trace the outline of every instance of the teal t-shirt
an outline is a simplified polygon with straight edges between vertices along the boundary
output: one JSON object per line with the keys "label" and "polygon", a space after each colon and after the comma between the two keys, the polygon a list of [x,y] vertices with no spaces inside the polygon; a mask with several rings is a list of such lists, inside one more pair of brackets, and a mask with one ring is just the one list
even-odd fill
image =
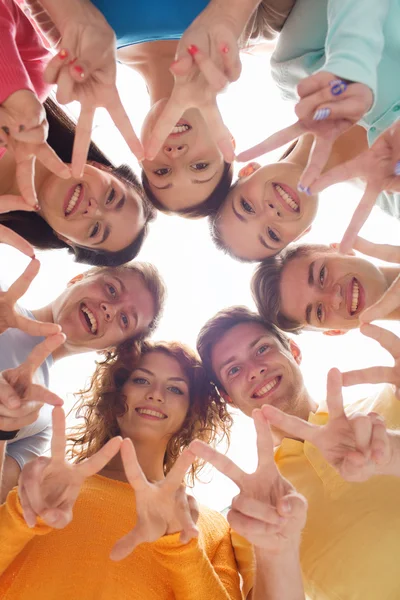
{"label": "teal t-shirt", "polygon": [[145,2],[141,0],[92,0],[94,5],[101,11],[116,34],[118,48],[129,45],[152,41],[163,40],[179,39],[190,24],[208,4],[208,0],[157,0],[150,2]]}

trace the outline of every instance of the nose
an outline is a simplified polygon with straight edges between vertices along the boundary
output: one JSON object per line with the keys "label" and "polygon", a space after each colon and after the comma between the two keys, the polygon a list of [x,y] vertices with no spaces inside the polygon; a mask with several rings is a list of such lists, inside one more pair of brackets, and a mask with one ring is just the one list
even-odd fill
{"label": "nose", "polygon": [[328,292],[328,299],[332,308],[335,310],[339,310],[343,300],[342,292],[340,284],[335,284]]}
{"label": "nose", "polygon": [[157,386],[152,388],[147,392],[146,396],[146,400],[159,403],[163,403],[165,402],[163,394],[161,389]]}
{"label": "nose", "polygon": [[113,319],[115,315],[115,308],[111,305],[102,302],[100,306],[106,322],[111,322]]}
{"label": "nose", "polygon": [[270,217],[278,217],[278,219],[282,218],[283,214],[282,215],[282,211],[275,201],[271,200],[267,200],[267,212]]}
{"label": "nose", "polygon": [[248,373],[248,377],[249,381],[253,381],[255,380],[267,370],[265,366],[255,365],[253,365],[249,367]]}
{"label": "nose", "polygon": [[163,147],[163,152],[164,150],[165,155],[171,158],[178,158],[185,155],[187,153],[188,149],[188,145],[186,144],[182,144],[177,146],[167,145]]}
{"label": "nose", "polygon": [[83,215],[88,216],[92,218],[99,218],[102,216],[102,212],[100,208],[98,203],[95,198],[90,198],[89,197],[88,202],[86,209],[83,214]]}

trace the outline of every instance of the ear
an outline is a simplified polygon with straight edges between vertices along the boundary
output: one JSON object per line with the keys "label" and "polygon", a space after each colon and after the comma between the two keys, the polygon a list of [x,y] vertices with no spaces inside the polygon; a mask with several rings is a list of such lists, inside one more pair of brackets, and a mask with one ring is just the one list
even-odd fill
{"label": "ear", "polygon": [[219,388],[217,388],[220,395],[224,400],[227,404],[229,404],[233,405],[233,403],[229,395],[223,390],[218,387]]}
{"label": "ear", "polygon": [[261,166],[259,163],[255,162],[250,162],[245,166],[241,168],[238,174],[238,179],[242,178],[247,177],[251,175],[257,171]]}
{"label": "ear", "polygon": [[82,280],[85,276],[83,273],[81,274],[79,274],[74,277],[68,282],[67,287],[71,287],[72,286],[76,283]]}
{"label": "ear", "polygon": [[[339,252],[340,244],[338,243],[332,243],[328,246],[331,248]],[[346,252],[346,255],[355,256],[356,256],[355,250],[351,249]]]}
{"label": "ear", "polygon": [[292,241],[296,241],[311,231],[312,227],[312,225],[311,225],[306,229],[296,238]]}
{"label": "ear", "polygon": [[234,151],[235,149],[236,151],[236,142],[234,137],[230,132],[232,146]]}
{"label": "ear", "polygon": [[327,331],[323,331],[323,335],[332,336],[337,336],[346,334],[348,332],[345,330],[325,330]]}
{"label": "ear", "polygon": [[293,339],[289,339],[289,344],[291,353],[294,359],[298,365],[300,365],[302,361],[302,356],[301,351],[299,347],[295,341]]}

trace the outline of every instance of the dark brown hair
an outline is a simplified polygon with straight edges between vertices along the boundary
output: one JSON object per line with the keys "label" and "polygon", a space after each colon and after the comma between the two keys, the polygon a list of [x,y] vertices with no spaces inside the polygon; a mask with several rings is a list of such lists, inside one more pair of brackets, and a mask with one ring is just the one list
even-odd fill
{"label": "dark brown hair", "polygon": [[[6,213],[0,215],[0,223],[11,229],[26,239],[36,248],[42,250],[67,248],[69,253],[73,254],[76,261],[93,265],[101,265],[116,266],[124,263],[134,258],[138,253],[148,233],[148,227],[150,222],[155,219],[156,214],[153,208],[146,198],[138,179],[129,166],[125,165],[115,168],[108,159],[93,142],[91,142],[88,155],[88,161],[95,161],[109,168],[111,174],[122,182],[135,189],[141,197],[145,220],[145,225],[135,239],[125,248],[116,252],[111,252],[100,249],[96,250],[78,245],[70,246],[59,238],[48,223],[40,216],[34,212],[20,211],[14,211]],[[64,162],[70,163],[72,159],[72,153],[75,130],[75,124],[54,101],[48,98],[44,104],[49,125],[48,143]]]}
{"label": "dark brown hair", "polygon": [[258,310],[262,317],[269,320],[282,330],[294,333],[299,333],[303,328],[302,324],[285,316],[281,311],[280,284],[283,270],[287,264],[297,258],[309,256],[315,253],[321,252],[325,253],[335,251],[331,247],[324,245],[303,244],[289,246],[278,255],[267,259],[260,263],[256,269],[253,275],[251,284],[252,294]]}
{"label": "dark brown hair", "polygon": [[270,334],[277,339],[286,349],[290,349],[289,342],[289,338],[269,321],[267,321],[257,313],[250,311],[246,306],[233,306],[220,311],[205,323],[201,329],[197,338],[197,350],[200,356],[203,365],[212,381],[223,391],[225,391],[212,366],[212,354],[214,346],[221,340],[223,336],[235,326],[246,323],[253,323],[261,325]]}
{"label": "dark brown hair", "polygon": [[222,175],[218,183],[211,194],[204,200],[200,203],[194,206],[190,206],[176,211],[172,211],[165,207],[158,199],[151,189],[149,181],[143,169],[142,171],[142,185],[148,199],[156,209],[168,215],[172,215],[176,214],[186,218],[193,219],[202,218],[216,213],[228,194],[231,185],[233,174],[233,165],[224,161],[224,167]]}
{"label": "dark brown hair", "polygon": [[[144,341],[133,343],[129,349],[119,350],[98,364],[88,386],[77,395],[79,399],[75,407],[77,417],[83,419],[83,423],[75,427],[69,439],[69,453],[75,461],[79,462],[93,455],[113,437],[120,434],[117,418],[122,416],[127,410],[126,399],[122,392],[123,386],[145,353],[162,352],[178,361],[189,382],[189,409],[181,429],[173,435],[169,441],[164,459],[164,473],[168,473],[183,450],[195,439],[200,439],[211,445],[215,445],[225,439],[229,443],[229,434],[232,423],[232,418],[210,382],[195,352],[183,344],[176,342],[159,342]],[[204,464],[200,461],[196,460],[189,473],[189,479],[192,483]]]}

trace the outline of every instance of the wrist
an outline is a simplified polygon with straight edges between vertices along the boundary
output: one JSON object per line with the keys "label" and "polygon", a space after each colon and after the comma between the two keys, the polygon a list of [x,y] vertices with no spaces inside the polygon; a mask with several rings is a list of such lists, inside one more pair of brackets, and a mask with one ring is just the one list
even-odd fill
{"label": "wrist", "polygon": [[397,432],[389,431],[388,433],[391,450],[391,457],[389,462],[385,465],[379,468],[378,474],[385,475],[400,476],[400,436]]}

